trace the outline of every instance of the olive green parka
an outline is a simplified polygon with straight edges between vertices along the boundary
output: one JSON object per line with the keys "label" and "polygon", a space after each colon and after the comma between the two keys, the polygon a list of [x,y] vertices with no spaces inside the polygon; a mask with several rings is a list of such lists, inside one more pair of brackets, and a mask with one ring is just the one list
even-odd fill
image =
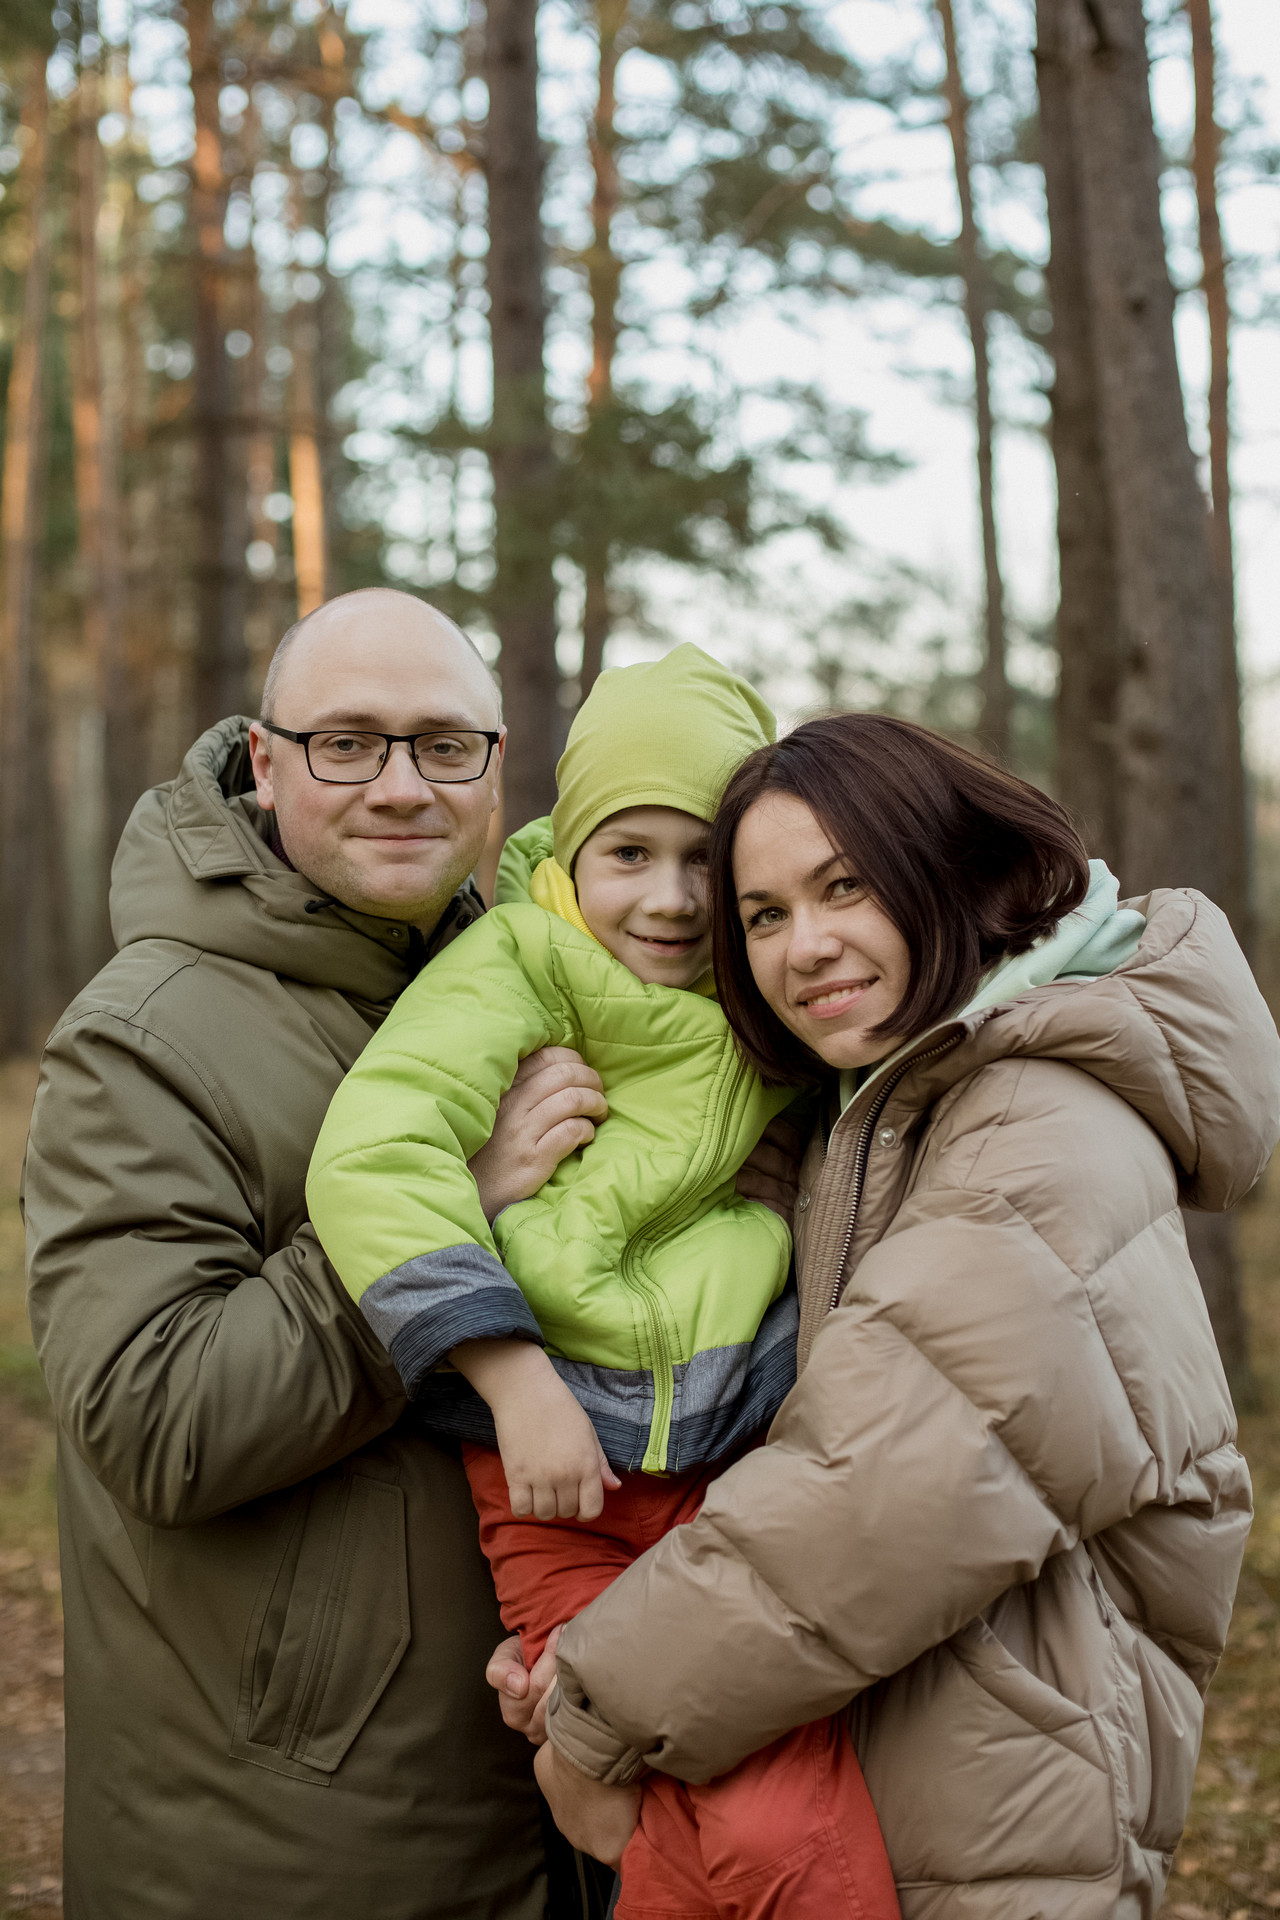
{"label": "olive green parka", "polygon": [[111,914],[120,951],[63,1016],[45,1052],[25,1176],[32,1326],[59,1424],[59,1491],[67,1644],[66,1920],[542,1920],[546,1867],[526,1742],[504,1730],[482,1672],[501,1630],[465,1481],[451,1453],[416,1428],[394,1368],[330,1269],[304,1216],[308,1157],[332,1093],[418,964],[483,909],[470,888],[457,895],[428,949],[410,928],[338,908],[271,851],[249,778],[246,721],[226,720],[197,741],[176,780],[139,801],[114,864]]}

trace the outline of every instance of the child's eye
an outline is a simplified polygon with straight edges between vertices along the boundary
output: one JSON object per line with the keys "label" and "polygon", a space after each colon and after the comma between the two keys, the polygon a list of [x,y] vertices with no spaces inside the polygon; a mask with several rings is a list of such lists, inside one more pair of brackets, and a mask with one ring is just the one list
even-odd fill
{"label": "child's eye", "polygon": [[625,846],[614,849],[615,856],[626,864],[636,865],[646,857],[645,849],[638,846]]}

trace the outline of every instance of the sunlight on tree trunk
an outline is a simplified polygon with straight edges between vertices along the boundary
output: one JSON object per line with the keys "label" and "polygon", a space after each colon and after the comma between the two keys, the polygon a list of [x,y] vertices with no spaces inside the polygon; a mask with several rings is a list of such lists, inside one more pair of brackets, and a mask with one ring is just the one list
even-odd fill
{"label": "sunlight on tree trunk", "polygon": [[224,170],[219,110],[221,79],[212,0],[188,0],[186,11],[196,135],[192,191],[195,360],[197,627],[194,672],[194,723],[199,731],[246,706],[248,658],[244,632],[246,516],[242,466],[233,456],[230,362],[226,350],[225,223],[228,185]]}
{"label": "sunlight on tree trunk", "polygon": [[961,219],[959,250],[965,290],[965,311],[974,359],[978,487],[982,536],[985,590],[984,654],[981,678],[982,703],[979,730],[984,743],[1006,764],[1010,753],[1011,691],[1007,676],[1004,595],[998,552],[993,469],[993,437],[988,340],[989,298],[973,202],[971,162],[968,145],[968,100],[964,86],[952,0],[936,0],[946,59],[945,93]]}
{"label": "sunlight on tree trunk", "polygon": [[555,797],[554,773],[560,735],[556,654],[557,609],[550,536],[555,470],[546,410],[544,358],[546,303],[542,225],[542,166],[537,113],[536,0],[487,0],[484,59],[489,104],[486,137],[489,225],[487,273],[493,378],[493,406],[490,452],[495,517],[493,606],[501,647],[499,665],[511,741],[504,768],[504,798],[509,832],[550,809]]}

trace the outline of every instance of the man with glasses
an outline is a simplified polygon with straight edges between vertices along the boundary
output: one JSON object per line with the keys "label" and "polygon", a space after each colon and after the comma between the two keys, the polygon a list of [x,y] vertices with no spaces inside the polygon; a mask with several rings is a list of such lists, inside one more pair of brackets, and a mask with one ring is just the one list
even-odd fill
{"label": "man with glasses", "polygon": [[[330,1270],[305,1218],[304,1182],[312,1145],[332,1092],[406,982],[484,908],[470,880],[494,809],[505,734],[491,675],[459,629],[411,596],[379,590],[343,595],[286,634],[270,668],[260,720],[226,719],[196,742],[176,780],[143,796],[125,832],[113,872],[112,915],[120,951],[70,1008],[47,1046],[25,1175],[32,1323],[60,1425],[59,1494],[67,1638],[66,1920],[444,1920],[533,1920],[588,1912],[583,1864],[558,1853],[549,1906],[542,1825],[524,1742],[503,1728],[483,1671],[500,1628],[459,1463],[417,1427],[393,1367]],[[533,1192],[606,1111],[596,1076],[561,1050],[527,1061],[474,1170],[489,1212]]]}

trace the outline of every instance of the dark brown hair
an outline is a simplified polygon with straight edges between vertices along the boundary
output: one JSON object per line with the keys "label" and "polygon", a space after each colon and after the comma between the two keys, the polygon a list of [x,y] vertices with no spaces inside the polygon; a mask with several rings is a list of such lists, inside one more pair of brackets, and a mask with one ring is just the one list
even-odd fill
{"label": "dark brown hair", "polygon": [[850,713],[813,720],[747,758],[726,788],[712,831],[709,856],[715,970],[722,1004],[744,1054],[770,1084],[813,1082],[822,1070],[816,1057],[786,1028],[764,1001],[751,975],[732,868],[735,837],[746,812],[767,793],[789,794],[805,803],[903,937],[910,955],[909,981],[903,998],[874,1036],[914,1035],[961,1009],[996,960],[1024,952],[1083,900],[1088,886],[1088,855],[1065,809],[1041,791],[923,726],[883,714]]}

